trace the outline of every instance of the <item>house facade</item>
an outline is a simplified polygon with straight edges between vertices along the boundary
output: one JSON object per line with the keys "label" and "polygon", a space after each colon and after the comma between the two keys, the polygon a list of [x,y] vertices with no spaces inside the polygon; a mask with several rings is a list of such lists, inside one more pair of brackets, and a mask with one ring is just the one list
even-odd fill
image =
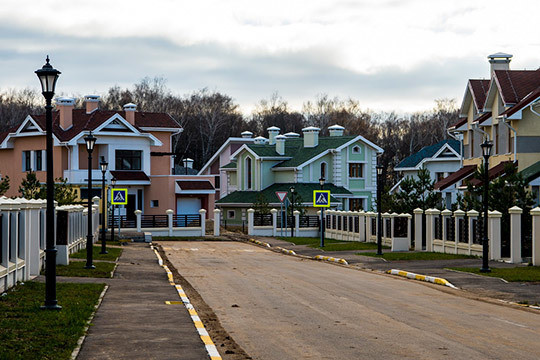
{"label": "house facade", "polygon": [[268,128],[268,140],[261,137],[255,139],[253,143],[245,144],[230,156],[230,162],[222,168],[227,175],[227,186],[234,191],[216,201],[216,205],[222,209],[226,220],[231,221],[244,219],[246,209],[254,205],[262,193],[270,207],[279,208],[280,204],[276,191],[287,191],[292,201],[291,188],[294,188],[296,198],[302,198],[302,204],[308,214],[315,214],[317,209],[313,207],[313,190],[320,190],[319,179],[325,178],[324,190],[331,190],[331,207],[347,210],[371,209],[375,207],[376,189],[376,156],[383,152],[381,148],[361,136],[343,136],[344,128],[337,124],[329,128],[330,137],[319,137],[320,129],[313,127],[303,128],[303,138],[298,134],[279,135],[280,129],[276,127]]}
{"label": "house facade", "polygon": [[463,181],[470,181],[477,166],[483,162],[481,144],[486,138],[493,142],[492,152],[489,161],[489,178],[493,179],[504,174],[506,166],[513,166],[525,174],[538,200],[538,191],[540,182],[540,70],[510,70],[511,54],[497,53],[488,56],[490,67],[490,79],[472,79],[468,81],[460,113],[460,120],[448,130],[461,137],[463,142],[463,167],[459,170],[437,183],[435,187],[442,190],[454,184],[464,185]]}
{"label": "house facade", "polygon": [[[447,139],[430,146],[426,146],[416,153],[402,160],[394,169],[401,174],[401,178],[397,184],[391,189],[391,192],[400,192],[400,184],[402,180],[409,177],[417,180],[419,170],[426,169],[429,173],[432,181],[437,182],[442,179],[459,170],[462,166],[461,147],[461,141],[454,139]],[[457,201],[457,192],[456,183],[440,191],[443,203],[447,208],[451,208],[451,204]]]}
{"label": "house facade", "polygon": [[[143,112],[137,111],[135,104],[125,104],[122,111],[107,111],[99,109],[99,96],[90,95],[85,97],[85,109],[74,109],[75,100],[71,98],[56,98],[56,108],[53,112],[53,142],[54,178],[64,178],[75,187],[78,194],[82,199],[95,196],[101,197],[101,185],[102,173],[99,166],[101,160],[108,161],[107,184],[114,176],[117,180],[116,188],[128,188],[128,204],[120,209],[121,214],[132,217],[135,210],[140,209],[146,214],[164,214],[167,209],[172,209],[182,214],[182,199],[196,197],[211,210],[214,206],[213,193],[209,195],[209,188],[213,189],[214,178],[198,178],[198,182],[204,182],[200,193],[195,195],[193,185],[190,194],[184,194],[178,181],[185,181],[189,176],[173,175],[172,137],[182,132],[182,127],[168,114]],[[34,171],[40,182],[45,183],[47,166],[45,159],[45,115],[29,115],[18,125],[6,132],[0,134],[0,176],[9,176],[11,186],[6,196],[18,196],[18,187],[28,171]],[[97,139],[92,156],[92,167],[93,188],[88,190],[88,156],[84,139],[91,132]]]}

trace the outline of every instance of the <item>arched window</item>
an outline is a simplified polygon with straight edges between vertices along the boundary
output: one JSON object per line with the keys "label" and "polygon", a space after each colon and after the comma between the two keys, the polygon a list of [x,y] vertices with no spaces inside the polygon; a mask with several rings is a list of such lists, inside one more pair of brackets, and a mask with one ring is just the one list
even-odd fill
{"label": "arched window", "polygon": [[245,161],[246,182],[246,190],[251,189],[252,187],[252,161],[250,157],[247,157]]}
{"label": "arched window", "polygon": [[326,168],[326,164],[327,166],[326,162],[322,162],[320,166],[320,174],[321,178],[327,179]]}
{"label": "arched window", "polygon": [[354,146],[352,150],[353,153],[358,154],[362,151],[361,150],[359,146]]}

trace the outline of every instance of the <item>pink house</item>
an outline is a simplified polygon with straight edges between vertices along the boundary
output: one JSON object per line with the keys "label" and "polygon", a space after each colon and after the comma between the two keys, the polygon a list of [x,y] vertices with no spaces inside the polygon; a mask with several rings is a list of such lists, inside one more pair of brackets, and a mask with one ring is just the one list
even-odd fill
{"label": "pink house", "polygon": [[[107,111],[99,109],[99,96],[89,94],[85,99],[85,109],[74,109],[75,100],[71,98],[56,98],[56,108],[53,112],[54,178],[65,178],[78,189],[80,197],[85,199],[89,196],[101,196],[101,184],[102,174],[98,163],[103,159],[109,163],[106,178],[108,182],[113,176],[117,179],[116,188],[128,188],[128,204],[121,210],[122,214],[132,217],[134,210],[142,210],[144,214],[165,214],[166,209],[172,209],[178,214],[195,214],[201,207],[210,210],[214,208],[215,189],[213,176],[204,177],[173,174],[172,138],[182,132],[182,128],[170,115],[163,113],[152,113],[137,111],[135,104],[125,104],[122,111]],[[34,171],[41,182],[45,183],[47,165],[45,161],[45,115],[29,115],[19,124],[8,131],[0,134],[0,176],[9,175],[11,187],[5,196],[17,196],[20,183],[26,176],[27,171]],[[94,185],[90,192],[87,186],[88,158],[84,138],[91,131],[97,139],[93,154],[92,173]]]}

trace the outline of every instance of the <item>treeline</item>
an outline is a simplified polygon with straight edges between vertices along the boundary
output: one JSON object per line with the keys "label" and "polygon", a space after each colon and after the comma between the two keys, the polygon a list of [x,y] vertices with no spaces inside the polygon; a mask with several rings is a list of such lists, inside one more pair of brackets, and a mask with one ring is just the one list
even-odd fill
{"label": "treeline", "polygon": [[[435,105],[432,110],[410,114],[398,114],[394,112],[375,112],[361,107],[359,100],[333,98],[325,94],[318,95],[314,100],[305,102],[300,111],[292,109],[286,101],[276,93],[268,99],[261,100],[250,115],[243,115],[234,99],[223,93],[204,89],[182,96],[173,93],[166,85],[166,81],[161,78],[145,78],[130,89],[117,86],[112,87],[102,97],[100,106],[102,109],[121,110],[123,105],[130,102],[137,104],[138,111],[155,112],[167,112],[181,124],[184,130],[174,141],[174,150],[178,164],[185,156],[195,160],[195,167],[200,168],[230,136],[239,136],[242,131],[249,130],[255,134],[267,137],[266,128],[277,125],[283,133],[292,132],[301,133],[301,129],[307,126],[316,126],[321,128],[323,136],[328,134],[328,126],[338,124],[346,127],[346,135],[361,135],[380,146],[385,150],[381,160],[390,182],[394,176],[392,170],[401,160],[425,146],[433,144],[448,137],[445,129],[458,119],[458,111],[454,100],[444,99],[435,100]],[[0,92],[0,130],[4,131],[14,125],[20,122],[29,114],[43,113],[43,100],[41,94],[33,90],[25,89]],[[77,96],[77,106],[84,106],[81,102],[82,96]]]}

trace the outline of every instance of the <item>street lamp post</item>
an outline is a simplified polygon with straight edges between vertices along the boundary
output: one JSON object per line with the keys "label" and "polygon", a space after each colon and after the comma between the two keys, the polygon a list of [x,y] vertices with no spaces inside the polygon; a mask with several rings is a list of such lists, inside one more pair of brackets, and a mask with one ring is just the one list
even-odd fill
{"label": "street lamp post", "polygon": [[291,196],[291,237],[294,237],[295,215],[294,217],[294,202],[295,188],[293,187],[290,188]]}
{"label": "street lamp post", "polygon": [[106,215],[105,217],[106,205],[105,207],[106,200],[105,177],[108,166],[108,163],[103,159],[100,163],[102,174],[102,212],[101,216],[102,221],[101,232],[101,250],[100,254],[107,254],[106,245]]}
{"label": "street lamp post", "polygon": [[[320,232],[320,247],[323,248],[324,246],[325,228],[324,219],[324,207],[320,207],[321,211],[320,226],[321,227]],[[320,189],[323,190],[325,182],[325,178],[322,177],[319,179]],[[330,198],[329,197],[328,202],[330,202]]]}
{"label": "street lamp post", "polygon": [[53,68],[49,63],[49,58],[47,55],[46,63],[42,68],[35,71],[41,83],[42,93],[46,100],[46,200],[47,204],[46,211],[46,249],[45,280],[46,284],[45,295],[45,304],[40,308],[51,310],[58,310],[62,308],[57,304],[56,293],[56,260],[57,250],[55,246],[54,231],[55,228],[54,223],[54,185],[53,162],[52,120],[52,99],[54,95],[57,80],[61,72]]}
{"label": "street lamp post", "polygon": [[85,267],[87,269],[95,269],[95,266],[93,264],[93,246],[92,223],[92,153],[95,145],[96,139],[90,131],[88,135],[84,139],[86,143],[86,147],[88,154],[88,218],[87,225],[88,223],[87,238],[87,246],[86,250],[87,254],[87,259]]}
{"label": "street lamp post", "polygon": [[[111,226],[111,242],[114,242],[114,219],[114,209],[115,207],[113,202],[111,202],[112,209]],[[114,189],[117,180],[114,176],[111,180],[111,197],[112,195],[112,189]]]}
{"label": "street lamp post", "polygon": [[489,157],[490,157],[493,144],[492,142],[486,139],[481,145],[483,155],[484,159],[484,186],[483,205],[484,209],[483,234],[483,247],[482,258],[483,256],[482,266],[479,272],[491,272],[489,265],[489,240],[487,235],[488,221],[488,202],[489,180],[488,170],[489,168]]}
{"label": "street lamp post", "polygon": [[381,203],[382,191],[382,180],[383,166],[378,164],[376,168],[377,174],[377,228],[378,226],[377,233],[377,255],[382,255],[382,229],[383,231],[381,211],[382,209]]}

